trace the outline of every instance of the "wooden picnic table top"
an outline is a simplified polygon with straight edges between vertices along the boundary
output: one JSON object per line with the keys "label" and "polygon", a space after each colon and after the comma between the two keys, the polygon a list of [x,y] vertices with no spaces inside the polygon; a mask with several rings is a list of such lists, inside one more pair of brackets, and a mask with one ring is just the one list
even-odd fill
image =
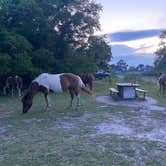
{"label": "wooden picnic table top", "polygon": [[126,87],[138,87],[139,85],[140,84],[132,83],[116,83],[117,86]]}

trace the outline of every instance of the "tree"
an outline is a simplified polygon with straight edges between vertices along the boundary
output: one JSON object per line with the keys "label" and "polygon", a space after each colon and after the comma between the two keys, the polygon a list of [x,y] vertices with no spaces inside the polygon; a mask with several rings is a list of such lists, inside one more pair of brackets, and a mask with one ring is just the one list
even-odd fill
{"label": "tree", "polygon": [[15,55],[16,56],[12,59],[11,66],[12,71],[11,72],[12,74],[25,75],[30,74],[30,75],[35,72],[35,71],[34,67],[35,68],[32,63],[31,58],[27,53],[22,53]]}
{"label": "tree", "polygon": [[148,72],[153,72],[154,68],[153,66],[147,65],[145,67],[145,71]]}
{"label": "tree", "polygon": [[122,71],[120,72],[126,71],[128,66],[126,62],[123,60],[119,60],[116,65],[117,66],[117,70]]}
{"label": "tree", "polygon": [[144,71],[145,67],[144,64],[139,64],[136,68],[137,71]]}
{"label": "tree", "polygon": [[128,70],[129,71],[133,72],[138,70],[135,68],[137,67],[131,66],[130,66]]}
{"label": "tree", "polygon": [[41,41],[41,36],[43,37],[41,32],[45,29],[44,19],[43,16],[43,12],[36,2],[35,0],[6,0],[8,1],[3,0],[5,1],[0,1],[0,9],[1,7],[0,14],[0,23],[2,27],[21,35],[22,35],[30,41],[35,48],[40,46],[42,39]]}
{"label": "tree", "polygon": [[56,60],[53,54],[53,53],[46,49],[39,49],[35,51],[32,54],[32,61],[33,65],[37,67],[38,69],[39,67],[41,71],[46,72],[54,72],[55,70]]}
{"label": "tree", "polygon": [[32,47],[31,43],[29,43],[26,39],[26,38],[21,35],[19,35],[13,32],[4,30],[3,28],[1,31],[0,29],[0,52],[5,53],[6,53],[12,57],[17,54],[26,52],[29,53],[32,51]]}
{"label": "tree", "polygon": [[2,75],[15,73],[16,74],[24,74],[31,70],[33,67],[31,60],[31,57],[28,55],[30,55],[32,50],[32,46],[24,37],[13,32],[11,32],[4,30],[0,30],[0,59],[2,64],[0,66],[0,74]]}
{"label": "tree", "polygon": [[156,52],[157,58],[156,56],[155,65],[155,69],[159,72],[166,72],[166,31],[164,31],[160,36],[160,41],[161,39],[158,50]]}
{"label": "tree", "polygon": [[0,75],[7,74],[10,72],[11,72],[11,67],[10,69],[11,65],[11,58],[8,54],[0,53]]}
{"label": "tree", "polygon": [[88,41],[89,45],[87,49],[86,48],[86,53],[87,59],[88,61],[95,65],[94,68],[94,70],[99,69],[107,70],[108,68],[108,61],[111,60],[112,56],[111,49],[105,37],[91,36]]}
{"label": "tree", "polygon": [[100,5],[91,0],[19,0],[0,0],[0,24],[3,29],[0,35],[0,52],[11,57],[12,65],[23,62],[26,67],[26,71],[22,68],[23,64],[18,64],[19,67],[13,67],[13,71],[23,73],[25,74],[34,71],[34,73],[43,72],[70,72],[95,71],[99,68],[105,68],[107,65],[107,61],[110,60],[111,54],[110,47],[104,38],[93,36],[94,31],[100,29],[99,18],[99,12],[102,10]]}
{"label": "tree", "polygon": [[0,1],[0,24],[5,28],[9,29],[26,37],[32,44],[36,48],[42,47],[46,45],[47,41],[52,42],[49,40],[51,35],[55,37],[57,41],[56,45],[57,44],[63,48],[59,51],[63,51],[65,44],[69,44],[73,46],[77,46],[83,43],[85,43],[87,38],[94,33],[94,30],[99,30],[100,26],[99,21],[99,11],[101,11],[101,6],[89,0],[55,0],[9,0],[7,1]]}

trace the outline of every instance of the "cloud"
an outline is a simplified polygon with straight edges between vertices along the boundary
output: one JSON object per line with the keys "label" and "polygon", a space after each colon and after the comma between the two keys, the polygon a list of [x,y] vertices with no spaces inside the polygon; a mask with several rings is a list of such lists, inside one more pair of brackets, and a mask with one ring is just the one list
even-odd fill
{"label": "cloud", "polygon": [[113,46],[114,45],[124,45],[126,46],[134,49],[136,54],[154,54],[158,48],[159,46],[160,41],[159,37],[155,36],[156,37],[150,37],[142,39],[132,40],[133,41],[117,42],[113,42],[109,43]]}
{"label": "cloud", "polygon": [[152,45],[148,45],[150,46],[142,46],[142,47],[135,50],[135,54],[148,54],[146,55],[150,54],[154,54],[156,51],[158,47],[159,46]]}
{"label": "cloud", "polygon": [[108,38],[113,42],[122,42],[135,40],[147,38],[153,37],[155,36],[159,36],[164,29],[152,29],[148,30],[142,30],[128,31],[124,31],[116,32],[109,34],[107,34]]}

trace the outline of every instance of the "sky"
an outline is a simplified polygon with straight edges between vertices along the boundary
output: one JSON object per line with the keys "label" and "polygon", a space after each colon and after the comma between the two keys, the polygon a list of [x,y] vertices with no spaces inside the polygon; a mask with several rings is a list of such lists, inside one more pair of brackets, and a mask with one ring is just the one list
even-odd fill
{"label": "sky", "polygon": [[96,32],[97,36],[98,35],[106,34],[110,40],[110,44],[112,48],[112,52],[113,56],[112,63],[116,63],[120,59],[126,60],[129,65],[137,65],[141,63],[147,65],[153,65],[155,58],[154,53],[158,47],[159,41],[160,41],[158,37],[161,33],[161,31],[166,30],[166,12],[165,8],[166,4],[166,0],[95,0],[96,3],[100,3],[102,5],[103,9],[100,15],[100,19],[101,31]]}

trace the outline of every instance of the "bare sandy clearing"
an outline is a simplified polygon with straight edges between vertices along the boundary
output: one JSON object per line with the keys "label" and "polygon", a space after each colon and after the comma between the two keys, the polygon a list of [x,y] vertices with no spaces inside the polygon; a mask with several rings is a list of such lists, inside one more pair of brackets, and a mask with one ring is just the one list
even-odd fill
{"label": "bare sandy clearing", "polygon": [[139,117],[137,117],[138,119],[134,119],[139,125],[137,127],[132,125],[131,125],[129,121],[133,119],[127,119],[129,120],[123,119],[119,119],[118,117],[112,116],[112,117],[105,121],[95,126],[95,129],[97,129],[96,133],[93,136],[108,134],[111,134],[120,135],[124,137],[128,137],[132,138],[149,140],[151,141],[155,141],[166,142],[166,124],[162,123],[158,120],[152,119],[148,117],[145,118],[138,122],[139,119]]}
{"label": "bare sandy clearing", "polygon": [[[113,105],[114,106],[124,106],[129,107],[132,109],[138,108],[139,114],[137,115],[126,118],[125,116],[123,117],[118,117],[118,115],[114,114],[110,115],[108,119],[101,123],[95,126],[97,130],[95,135],[109,134],[113,134],[120,135],[126,137],[141,139],[145,139],[149,140],[154,141],[166,142],[166,119],[165,121],[166,109],[163,107],[156,106],[157,102],[154,98],[147,97],[145,101],[137,101],[131,100],[119,101],[115,101],[108,96],[100,96],[96,98],[97,102],[103,103],[107,106]],[[156,117],[152,114],[157,113],[161,114],[161,118],[157,117]],[[134,126],[133,124],[134,121]]]}
{"label": "bare sandy clearing", "polygon": [[157,105],[157,101],[154,99],[150,97],[146,97],[146,100],[142,101],[132,100],[125,100],[117,101],[113,100],[110,96],[98,96],[96,99],[97,102],[102,103],[107,105],[120,106],[132,107],[136,107],[140,108],[142,107],[146,110],[153,110],[166,111],[166,108],[158,106]]}

